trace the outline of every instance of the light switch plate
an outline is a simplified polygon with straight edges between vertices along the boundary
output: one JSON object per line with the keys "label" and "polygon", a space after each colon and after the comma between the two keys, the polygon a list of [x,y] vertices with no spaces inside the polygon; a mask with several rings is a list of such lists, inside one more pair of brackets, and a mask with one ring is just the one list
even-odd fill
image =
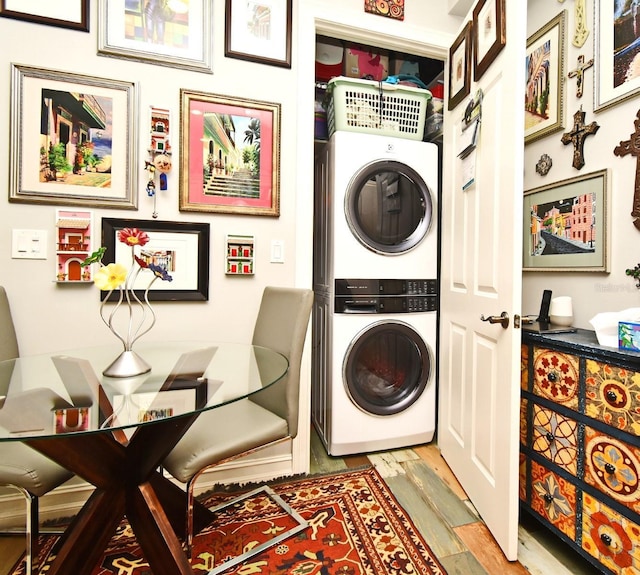
{"label": "light switch plate", "polygon": [[17,259],[47,259],[47,234],[46,230],[34,230],[14,229],[12,232],[12,258]]}
{"label": "light switch plate", "polygon": [[284,240],[272,240],[271,243],[271,260],[270,258],[271,263],[284,263]]}

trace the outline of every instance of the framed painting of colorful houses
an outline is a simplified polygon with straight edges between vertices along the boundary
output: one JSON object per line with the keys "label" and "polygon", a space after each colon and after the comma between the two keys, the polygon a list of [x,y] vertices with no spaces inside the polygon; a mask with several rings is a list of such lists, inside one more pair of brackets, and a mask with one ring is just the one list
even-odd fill
{"label": "framed painting of colorful houses", "polygon": [[137,209],[137,87],[135,83],[12,64],[11,69],[11,99],[9,201],[62,205],[76,205],[124,209]]}
{"label": "framed painting of colorful houses", "polygon": [[180,211],[215,212],[279,217],[280,159],[280,104],[190,91],[181,89],[181,121],[180,195],[179,207]]}
{"label": "framed painting of colorful houses", "polygon": [[609,215],[608,211],[609,177],[607,170],[600,170],[527,191],[524,196],[523,225],[524,234],[523,249],[523,271],[580,271],[609,272]]}
{"label": "framed painting of colorful houses", "polygon": [[129,59],[159,65],[169,66],[199,72],[212,73],[212,2],[208,0],[192,0],[188,2],[159,0],[99,0],[98,55]]}

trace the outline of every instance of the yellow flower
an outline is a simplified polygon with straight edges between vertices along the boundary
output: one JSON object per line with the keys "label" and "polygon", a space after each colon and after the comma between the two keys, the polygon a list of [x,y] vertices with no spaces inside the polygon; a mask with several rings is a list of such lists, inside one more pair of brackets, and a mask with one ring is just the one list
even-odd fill
{"label": "yellow flower", "polygon": [[95,274],[94,283],[100,290],[109,291],[117,288],[125,282],[127,274],[127,269],[122,265],[118,263],[111,263],[103,267],[100,267]]}

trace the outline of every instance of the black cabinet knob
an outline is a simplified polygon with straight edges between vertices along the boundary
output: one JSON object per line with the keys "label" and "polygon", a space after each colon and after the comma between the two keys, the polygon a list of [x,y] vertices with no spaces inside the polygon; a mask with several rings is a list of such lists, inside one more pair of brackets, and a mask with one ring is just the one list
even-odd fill
{"label": "black cabinet knob", "polygon": [[552,502],[554,498],[553,495],[549,494],[550,493],[545,493],[543,497],[546,503],[550,503]]}
{"label": "black cabinet knob", "polygon": [[549,443],[553,442],[555,439],[554,435],[551,432],[547,432],[545,435],[545,436]]}
{"label": "black cabinet knob", "polygon": [[604,467],[606,472],[610,474],[614,474],[616,470],[616,468],[613,464],[609,463],[606,463]]}
{"label": "black cabinet knob", "polygon": [[617,400],[617,396],[615,392],[612,390],[608,390],[605,395],[606,395],[606,399],[612,402],[614,402]]}
{"label": "black cabinet knob", "polygon": [[549,374],[548,372],[547,378],[551,383],[556,382],[558,378],[556,373],[554,372],[550,372]]}
{"label": "black cabinet knob", "polygon": [[611,545],[612,541],[611,537],[607,534],[606,533],[602,533],[600,536],[601,541],[606,545],[609,546]]}

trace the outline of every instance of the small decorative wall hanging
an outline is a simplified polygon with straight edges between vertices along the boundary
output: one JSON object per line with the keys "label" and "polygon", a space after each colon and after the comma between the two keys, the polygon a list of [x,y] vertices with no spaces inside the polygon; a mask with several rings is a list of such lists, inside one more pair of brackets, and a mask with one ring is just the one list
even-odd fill
{"label": "small decorative wall hanging", "polygon": [[228,275],[253,275],[254,271],[254,236],[244,235],[227,235],[226,240],[226,269],[225,273]]}
{"label": "small decorative wall hanging", "polygon": [[[171,157],[171,148],[169,139],[170,117],[169,110],[151,107],[150,122],[150,147],[147,149],[150,155],[149,160],[145,161],[145,169],[148,173],[148,180],[146,188],[148,196],[153,198],[153,210],[152,217],[157,219],[157,197],[156,193],[158,186],[161,191],[167,190],[167,175],[170,171],[172,166]],[[157,181],[159,185],[156,185],[156,175],[158,175]]]}
{"label": "small decorative wall hanging", "polygon": [[87,210],[59,209],[56,212],[56,249],[56,261],[57,265],[56,278],[57,283],[82,282],[90,283],[93,279],[90,267],[81,267],[82,262],[92,253],[92,212]]}
{"label": "small decorative wall hanging", "polygon": [[636,157],[636,170],[633,202],[631,215],[634,219],[633,224],[640,231],[640,109],[636,115],[636,119],[634,122],[635,131],[630,135],[629,140],[623,141],[614,149],[614,155],[621,157],[629,155]]}
{"label": "small decorative wall hanging", "polygon": [[364,0],[364,8],[365,12],[384,16],[403,21],[404,19],[404,0]]}
{"label": "small decorative wall hanging", "polygon": [[548,154],[543,154],[540,158],[536,165],[536,172],[542,176],[546,176],[550,170],[552,166],[552,159]]}
{"label": "small decorative wall hanging", "polygon": [[573,45],[579,48],[583,46],[589,34],[586,23],[586,13],[585,0],[575,0],[574,8],[575,14],[575,25],[574,36],[572,40]]}
{"label": "small decorative wall hanging", "polygon": [[474,44],[473,49],[474,80],[478,81],[506,44],[506,31],[505,0],[479,0],[473,11],[472,27]]}
{"label": "small decorative wall hanging", "polygon": [[576,97],[581,98],[583,94],[583,77],[585,70],[592,67],[594,63],[594,58],[591,59],[585,63],[584,55],[579,55],[577,59],[578,65],[576,69],[572,70],[568,73],[568,78],[576,78],[577,83],[576,92]]}
{"label": "small decorative wall hanging", "polygon": [[572,166],[579,170],[585,165],[584,156],[584,143],[587,136],[595,134],[599,130],[599,126],[595,121],[588,125],[584,123],[586,113],[582,111],[582,106],[574,115],[574,124],[573,131],[562,134],[561,142],[565,145],[573,143],[574,149]]}

